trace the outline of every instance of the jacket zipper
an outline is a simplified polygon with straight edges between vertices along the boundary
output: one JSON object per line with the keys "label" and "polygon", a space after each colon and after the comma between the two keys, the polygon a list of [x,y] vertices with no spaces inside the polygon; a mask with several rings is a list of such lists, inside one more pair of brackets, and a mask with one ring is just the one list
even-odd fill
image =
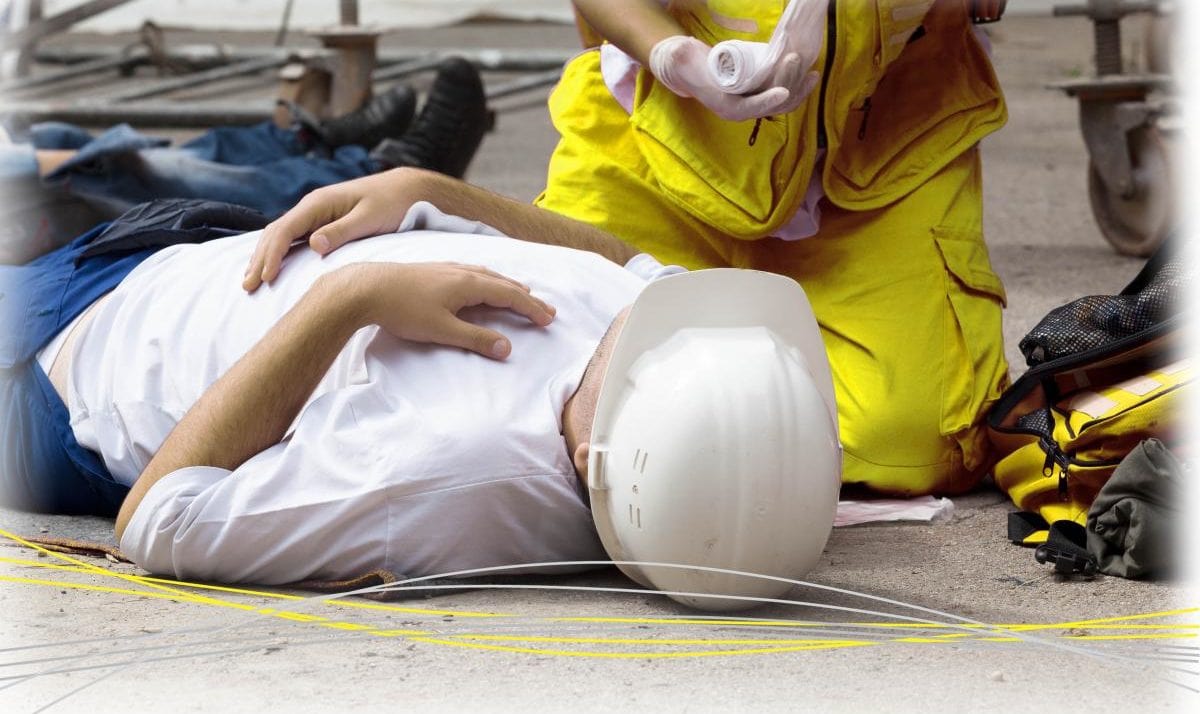
{"label": "jacket zipper", "polygon": [[817,145],[819,149],[825,149],[828,143],[825,122],[826,95],[828,87],[830,71],[832,67],[836,49],[836,0],[829,0],[827,15],[827,51],[821,81],[818,110]]}

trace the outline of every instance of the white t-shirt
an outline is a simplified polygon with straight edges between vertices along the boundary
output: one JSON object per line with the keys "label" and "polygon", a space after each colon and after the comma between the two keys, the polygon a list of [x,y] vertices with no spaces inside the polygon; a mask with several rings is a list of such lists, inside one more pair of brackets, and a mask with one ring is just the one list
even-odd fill
{"label": "white t-shirt", "polygon": [[[374,327],[359,330],[344,348],[295,421],[287,438],[232,471],[209,467],[184,468],[165,477],[151,488],[121,538],[122,550],[143,568],[184,578],[272,584],[312,578],[343,579],[380,567],[412,577],[487,566],[604,557],[561,434],[561,412],[615,313],[633,301],[649,277],[665,269],[644,255],[624,269],[594,254],[486,235],[488,228],[439,215],[427,205],[412,213],[404,226],[418,229],[351,243],[323,259],[307,249],[293,252],[276,282],[246,296],[239,282],[259,234],[166,249],[149,258],[118,286],[76,343],[67,390],[72,429],[82,445],[99,453],[117,480],[131,484],[169,433],[202,393],[267,332],[319,275],[349,263],[367,261],[452,261],[483,265],[522,282],[558,309],[554,323],[543,329],[508,311],[473,308],[462,316],[505,333],[512,342],[512,355],[502,363],[460,349],[403,342]],[[459,233],[423,230],[450,226]]]}

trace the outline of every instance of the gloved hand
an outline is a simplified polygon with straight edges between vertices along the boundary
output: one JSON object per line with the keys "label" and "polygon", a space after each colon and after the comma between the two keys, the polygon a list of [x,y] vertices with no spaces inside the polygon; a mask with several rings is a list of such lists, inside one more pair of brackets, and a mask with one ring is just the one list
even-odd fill
{"label": "gloved hand", "polygon": [[675,94],[684,97],[693,97],[724,119],[738,121],[786,113],[796,109],[815,85],[817,72],[803,77],[804,69],[797,54],[789,53],[779,61],[769,86],[758,92],[744,95],[727,93],[720,88],[710,70],[708,57],[712,47],[691,36],[678,35],[663,39],[652,48],[649,59],[649,69],[654,76]]}

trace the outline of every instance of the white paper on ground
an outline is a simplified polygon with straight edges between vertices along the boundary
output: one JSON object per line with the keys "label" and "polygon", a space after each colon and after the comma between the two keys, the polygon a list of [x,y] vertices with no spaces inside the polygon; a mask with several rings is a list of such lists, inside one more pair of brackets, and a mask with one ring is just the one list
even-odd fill
{"label": "white paper on ground", "polygon": [[949,519],[955,507],[950,499],[925,496],[909,499],[840,500],[834,522],[834,527],[847,526],[875,522],[912,521],[932,522]]}

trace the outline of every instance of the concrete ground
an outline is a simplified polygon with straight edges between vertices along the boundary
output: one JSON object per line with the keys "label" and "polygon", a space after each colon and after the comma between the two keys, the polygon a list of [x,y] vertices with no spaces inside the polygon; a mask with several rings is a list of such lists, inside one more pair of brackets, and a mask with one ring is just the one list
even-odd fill
{"label": "concrete ground", "polygon": [[[768,606],[729,618],[705,618],[653,593],[586,590],[632,586],[614,571],[522,581],[533,589],[485,589],[386,603],[359,598],[336,601],[287,599],[304,593],[215,590],[146,579],[136,568],[99,559],[69,560],[6,542],[0,548],[0,711],[301,711],[385,710],[591,711],[637,709],[677,711],[1079,711],[1102,707],[1146,711],[1192,708],[1200,685],[1195,592],[1179,583],[1059,579],[1005,539],[1006,497],[986,489],[956,500],[953,518],[934,524],[875,525],[835,529],[819,566],[791,596],[796,604]],[[1011,123],[984,143],[988,235],[992,258],[1010,293],[1005,332],[1010,360],[1020,365],[1016,342],[1047,310],[1078,295],[1116,291],[1138,270],[1139,261],[1115,255],[1098,233],[1090,214],[1084,184],[1086,161],[1073,101],[1043,88],[1046,82],[1090,71],[1090,30],[1082,22],[1023,17],[1007,20],[992,31],[998,71],[1008,94]],[[555,138],[544,109],[545,91],[500,101],[497,130],[487,138],[468,178],[525,201],[537,194]],[[388,42],[417,46],[576,47],[570,27],[477,24],[448,30],[399,34]],[[111,542],[111,521],[0,512],[0,527],[12,534],[67,536]]]}

